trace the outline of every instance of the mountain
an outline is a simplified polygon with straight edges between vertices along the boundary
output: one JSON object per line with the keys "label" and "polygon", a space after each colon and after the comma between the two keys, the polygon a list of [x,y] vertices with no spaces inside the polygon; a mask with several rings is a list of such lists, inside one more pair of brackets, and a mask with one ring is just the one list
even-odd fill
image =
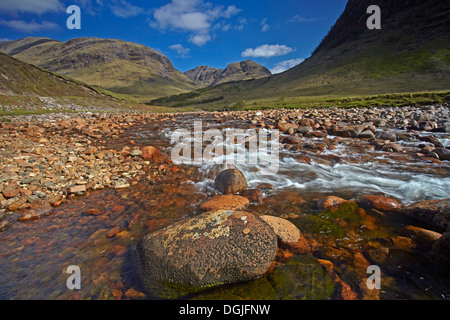
{"label": "mountain", "polygon": [[88,37],[84,38],[78,38],[63,42],[45,38],[28,38],[17,40],[0,42],[0,51],[10,55],[20,60],[92,85],[118,93],[131,95],[144,100],[162,96],[190,91],[198,87],[174,67],[169,59],[160,53],[148,47],[134,43],[119,40],[94,38]]}
{"label": "mountain", "polygon": [[271,72],[266,68],[251,60],[247,60],[229,64],[224,70],[205,66],[200,66],[194,69],[185,72],[184,74],[191,80],[203,87],[217,85],[223,83],[235,81],[254,79],[270,76]]}
{"label": "mountain", "polygon": [[[162,105],[196,105],[208,107],[208,101],[214,101],[216,105],[227,105],[241,101],[256,104],[260,101],[289,101],[295,98],[305,100],[309,97],[324,97],[329,98],[394,93],[445,90],[450,90],[450,5],[447,1],[433,0],[428,1],[414,0],[393,1],[389,0],[349,0],[342,14],[311,56],[301,64],[283,73],[259,79],[234,83],[227,83],[179,96],[160,99],[153,102]],[[368,30],[366,23],[370,15],[365,12],[370,5],[378,5],[381,10],[381,30]]]}
{"label": "mountain", "polygon": [[184,72],[187,78],[194,82],[203,87],[212,86],[224,70],[207,66],[199,66],[195,68]]}
{"label": "mountain", "polygon": [[64,77],[35,66],[23,62],[0,52],[0,94],[14,96],[12,95],[49,96],[80,96],[89,97],[97,96],[107,97],[101,93],[88,85]]}

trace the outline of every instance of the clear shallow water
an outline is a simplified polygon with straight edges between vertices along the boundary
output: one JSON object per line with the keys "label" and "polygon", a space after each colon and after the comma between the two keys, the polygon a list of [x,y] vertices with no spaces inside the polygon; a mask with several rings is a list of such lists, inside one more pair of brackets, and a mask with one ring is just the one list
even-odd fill
{"label": "clear shallow water", "polygon": [[[286,217],[300,228],[310,243],[314,243],[315,249],[310,259],[295,255],[291,258],[278,258],[276,267],[263,278],[245,283],[221,287],[176,298],[215,299],[239,298],[248,299],[266,299],[337,298],[330,277],[318,263],[318,258],[334,263],[334,272],[353,289],[360,299],[447,299],[450,291],[450,278],[448,274],[436,272],[427,243],[417,244],[406,231],[405,226],[418,223],[401,216],[382,216],[352,208],[336,213],[325,213],[315,207],[319,198],[329,194],[338,195],[350,200],[362,193],[385,193],[395,197],[407,204],[417,200],[447,198],[449,193],[449,164],[426,163],[382,152],[360,153],[348,139],[336,144],[334,149],[318,153],[306,150],[281,150],[278,174],[271,176],[260,176],[258,165],[236,165],[245,175],[251,188],[266,181],[274,186],[275,192],[257,206],[251,206],[249,210],[257,214],[269,214]],[[14,223],[10,229],[0,234],[0,257],[2,264],[0,271],[0,299],[152,299],[161,298],[160,292],[147,291],[136,276],[129,250],[137,240],[146,234],[197,213],[199,204],[212,195],[214,177],[225,166],[206,164],[201,166],[182,166],[179,172],[162,176],[161,181],[144,180],[126,190],[100,190],[70,202],[56,209],[54,214],[44,219],[25,223]],[[135,128],[125,133],[120,140],[111,142],[111,146],[119,149],[131,139],[139,145],[153,145],[169,155],[170,149],[170,132],[177,128],[184,127],[195,118],[188,117],[159,128],[155,126]],[[368,261],[379,264],[383,271],[383,289],[376,294],[365,291],[363,284],[366,277],[362,255]],[[79,265],[82,273],[82,290],[74,292],[67,289],[65,271],[69,265]],[[321,155],[340,156],[340,163],[331,163]],[[87,209],[99,209],[103,213],[97,216],[86,215]],[[299,155],[310,157],[310,165],[296,160]],[[118,232],[112,238],[106,234],[118,227]],[[314,279],[306,270],[316,270]],[[208,127],[214,127],[211,121],[204,120]],[[281,281],[287,277],[289,282]]]}

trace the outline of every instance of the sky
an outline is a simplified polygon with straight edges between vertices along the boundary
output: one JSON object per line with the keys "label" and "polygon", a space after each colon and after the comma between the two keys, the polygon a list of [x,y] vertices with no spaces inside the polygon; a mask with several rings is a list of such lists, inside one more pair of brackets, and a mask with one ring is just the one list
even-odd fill
{"label": "sky", "polygon": [[[46,37],[62,41],[80,37],[94,37],[123,40],[142,44],[162,53],[169,58],[177,69],[183,72],[201,65],[223,69],[230,63],[250,59],[266,67],[274,73],[282,72],[300,63],[310,56],[344,10],[347,0],[159,0],[0,0],[0,41],[21,39],[27,37]],[[74,11],[66,12],[71,4],[80,7],[80,29],[68,29],[67,23]]]}

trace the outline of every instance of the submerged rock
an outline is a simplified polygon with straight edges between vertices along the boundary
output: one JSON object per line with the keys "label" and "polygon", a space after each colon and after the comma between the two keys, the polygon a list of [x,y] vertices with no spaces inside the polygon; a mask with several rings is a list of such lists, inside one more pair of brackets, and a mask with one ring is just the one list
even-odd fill
{"label": "submerged rock", "polygon": [[450,199],[446,199],[442,200],[424,200],[410,205],[406,207],[401,210],[402,213],[415,219],[426,223],[433,226],[440,228],[444,230],[449,230],[450,226]]}
{"label": "submerged rock", "polygon": [[402,206],[398,201],[393,198],[389,197],[378,196],[372,195],[363,195],[360,199],[359,201],[361,206],[366,207],[370,207],[383,211],[396,211],[401,210]]}
{"label": "submerged rock", "polygon": [[187,220],[181,221],[163,229],[147,235],[137,243],[135,250],[136,263],[140,274],[147,286],[151,288],[153,284],[163,282],[186,286],[199,287],[212,286],[220,284],[233,283],[258,278],[268,270],[275,257],[277,249],[277,238],[272,229],[262,220],[256,216],[246,212],[220,210],[203,214]]}
{"label": "submerged rock", "polygon": [[436,257],[438,261],[450,264],[450,232],[448,232],[443,234],[441,238],[434,243],[432,249],[432,255]]}

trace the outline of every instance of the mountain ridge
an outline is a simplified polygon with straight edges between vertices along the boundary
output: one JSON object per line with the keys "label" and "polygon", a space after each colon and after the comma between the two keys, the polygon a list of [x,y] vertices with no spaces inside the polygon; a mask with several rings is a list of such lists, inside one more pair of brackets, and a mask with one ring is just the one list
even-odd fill
{"label": "mountain ridge", "polygon": [[118,93],[131,95],[143,99],[153,98],[176,93],[188,92],[199,87],[175,68],[166,56],[148,47],[135,43],[114,39],[105,39],[93,37],[83,37],[75,38],[65,42],[44,38],[27,38],[0,43],[0,51],[11,55],[20,60],[98,87]]}
{"label": "mountain ridge", "polygon": [[200,85],[206,87],[228,82],[244,80],[256,79],[272,75],[272,73],[265,67],[251,60],[245,60],[239,62],[231,63],[224,69],[213,68],[208,66],[199,66],[184,73],[188,78]]}

